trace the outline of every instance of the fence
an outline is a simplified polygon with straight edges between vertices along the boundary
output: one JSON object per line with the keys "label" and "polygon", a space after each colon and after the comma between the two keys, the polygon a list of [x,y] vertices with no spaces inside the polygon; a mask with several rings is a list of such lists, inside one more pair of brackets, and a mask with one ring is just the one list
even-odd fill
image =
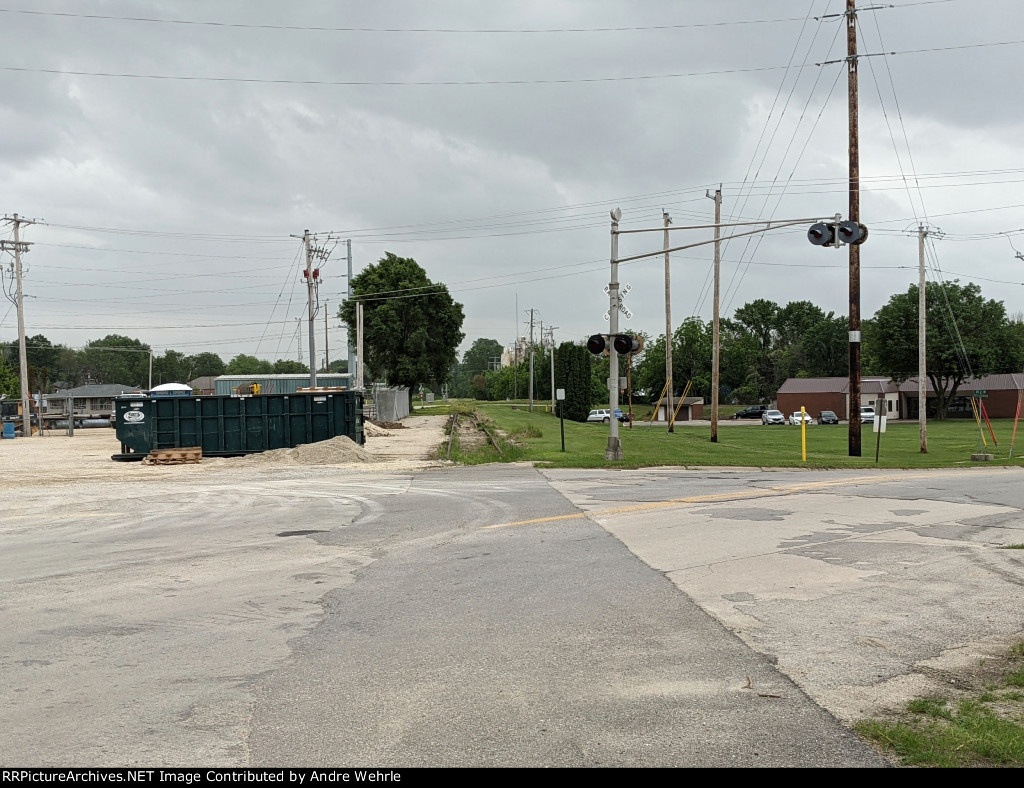
{"label": "fence", "polygon": [[365,418],[369,420],[398,422],[410,414],[409,397],[409,387],[396,387],[379,384],[371,384],[366,393],[373,399],[372,403],[367,403],[365,411]]}

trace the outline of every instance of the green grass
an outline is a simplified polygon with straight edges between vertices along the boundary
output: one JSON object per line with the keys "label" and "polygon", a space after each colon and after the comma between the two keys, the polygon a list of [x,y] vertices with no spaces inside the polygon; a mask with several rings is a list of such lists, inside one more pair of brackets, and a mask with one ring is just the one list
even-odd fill
{"label": "green grass", "polygon": [[[836,468],[932,468],[976,466],[969,458],[978,448],[977,424],[962,419],[928,423],[928,454],[920,454],[918,423],[890,423],[881,438],[880,459],[875,463],[876,434],[866,424],[862,433],[861,458],[848,457],[848,431],[846,425],[816,425],[807,427],[807,462],[801,459],[801,429],[793,426],[719,425],[718,443],[710,443],[710,422],[678,425],[672,435],[663,427],[621,426],[620,435],[625,461],[610,464],[603,459],[608,437],[608,425],[565,422],[565,452],[561,452],[559,422],[553,415],[536,410],[532,414],[524,407],[476,403],[476,410],[493,422],[502,433],[522,436],[517,441],[521,449],[516,459],[539,462],[556,467],[640,467],[665,465]],[[1007,460],[1007,449],[1013,421],[994,421],[996,435],[1004,442],[993,448],[990,437],[988,451],[996,456],[993,464],[1022,466],[1024,450]],[[529,434],[531,426],[543,434],[536,437]]]}
{"label": "green grass", "polygon": [[1024,549],[1024,543],[1019,543],[1015,544],[1005,545],[999,547],[999,549]]}
{"label": "green grass", "polygon": [[861,736],[898,755],[904,765],[941,767],[1024,766],[1024,693],[1005,689],[1024,681],[1024,668],[1020,664],[1024,656],[1024,643],[1019,643],[1006,655],[1009,667],[1000,684],[956,701],[944,698],[921,698],[908,703],[904,714],[895,720],[866,720],[858,723],[853,727]]}

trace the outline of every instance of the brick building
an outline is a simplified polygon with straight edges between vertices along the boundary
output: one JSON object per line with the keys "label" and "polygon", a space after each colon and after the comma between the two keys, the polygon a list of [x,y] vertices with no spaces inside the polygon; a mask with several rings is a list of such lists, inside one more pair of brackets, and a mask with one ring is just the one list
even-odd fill
{"label": "brick building", "polygon": [[[834,378],[790,378],[780,387],[777,397],[777,408],[787,415],[800,410],[801,405],[816,420],[823,410],[832,410],[843,420],[849,416],[849,378]],[[970,399],[975,391],[986,390],[985,407],[990,418],[1014,418],[1020,393],[1024,390],[1024,373],[1013,373],[968,378],[959,386],[956,397],[949,405],[947,417],[973,417]],[[874,406],[878,398],[885,398],[887,406],[887,416],[891,419],[918,419],[918,385],[916,376],[897,386],[889,377],[864,377],[861,381],[861,406]],[[934,415],[935,401],[931,382],[926,381],[929,415]]]}

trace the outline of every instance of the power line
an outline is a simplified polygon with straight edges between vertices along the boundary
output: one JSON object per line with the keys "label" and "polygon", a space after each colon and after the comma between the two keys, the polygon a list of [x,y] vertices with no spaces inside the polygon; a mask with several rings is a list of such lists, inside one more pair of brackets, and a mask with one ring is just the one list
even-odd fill
{"label": "power line", "polygon": [[785,66],[757,67],[657,74],[602,77],[496,80],[377,81],[371,80],[321,80],[274,78],[196,76],[121,72],[109,72],[0,66],[0,70],[19,73],[36,73],[66,76],[80,76],[171,81],[257,84],[304,85],[338,87],[383,87],[476,86],[604,83],[654,80],[762,72],[784,69]]}
{"label": "power line", "polygon": [[[594,77],[496,80],[324,80],[275,78],[198,76],[125,72],[115,72],[0,66],[0,70],[15,73],[34,73],[64,76],[79,76],[170,81],[252,84],[302,85],[336,87],[409,87],[546,85],[629,82],[754,73],[785,70],[790,66],[769,66],[655,74]],[[954,51],[1024,44],[1024,39],[1011,40],[862,54],[861,58],[886,55],[904,55]],[[823,61],[814,65],[823,66],[842,61]]]}
{"label": "power line", "polygon": [[[0,13],[63,18],[175,25],[204,26],[226,28],[310,32],[382,33],[493,34],[535,34],[624,32],[670,30],[782,23],[803,21],[802,17],[745,20],[728,20],[715,22],[671,24],[644,26],[620,26],[577,28],[407,28],[354,26],[277,25],[272,24],[227,22],[208,20],[173,19],[150,17],[123,16],[17,9],[0,9]],[[914,2],[885,5],[886,10],[954,2],[958,0],[918,0]]]}
{"label": "power line", "polygon": [[784,23],[802,21],[802,18],[790,18],[735,20],[642,26],[621,26],[578,28],[415,28],[295,25],[284,25],[224,22],[208,20],[196,20],[122,16],[13,9],[0,9],[0,13],[79,19],[174,25],[203,26],[225,28],[309,32],[439,34],[548,34],[634,32],[689,29]]}

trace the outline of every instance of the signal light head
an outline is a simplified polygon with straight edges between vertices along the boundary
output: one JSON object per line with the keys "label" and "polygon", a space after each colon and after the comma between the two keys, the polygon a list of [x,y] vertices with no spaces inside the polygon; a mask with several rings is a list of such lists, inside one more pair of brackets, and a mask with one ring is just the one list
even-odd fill
{"label": "signal light head", "polygon": [[834,225],[819,222],[811,226],[808,231],[808,239],[813,245],[824,246],[832,246],[836,245]]}
{"label": "signal light head", "polygon": [[614,336],[614,346],[617,352],[622,354],[639,352],[643,347],[642,338],[627,334],[619,334]]}
{"label": "signal light head", "polygon": [[851,221],[845,221],[837,225],[836,230],[837,235],[840,240],[845,243],[854,245],[858,245],[862,243],[866,240],[868,233],[867,227],[857,222]]}
{"label": "signal light head", "polygon": [[595,355],[599,355],[605,352],[607,345],[606,337],[603,335],[597,334],[599,335],[592,335],[587,342],[587,348],[589,352]]}

